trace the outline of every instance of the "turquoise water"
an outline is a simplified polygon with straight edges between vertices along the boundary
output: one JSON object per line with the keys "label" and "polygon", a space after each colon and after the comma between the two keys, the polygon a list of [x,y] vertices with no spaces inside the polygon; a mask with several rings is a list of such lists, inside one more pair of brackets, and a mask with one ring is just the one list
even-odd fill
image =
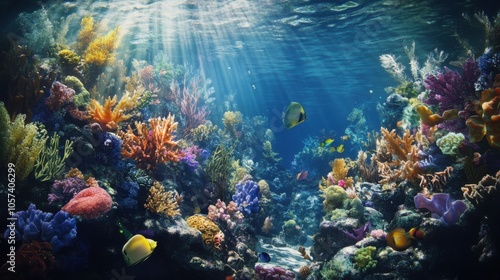
{"label": "turquoise water", "polygon": [[[3,90],[0,101],[4,102],[12,122],[17,114],[27,114],[27,124],[33,120],[45,124],[48,137],[55,133],[60,136],[59,155],[63,153],[63,140],[74,141],[74,156],[61,165],[63,170],[43,181],[30,170],[24,179],[17,178],[15,212],[27,209],[32,202],[42,212],[56,214],[66,202],[48,203],[46,197],[54,190],[53,181],[63,179],[70,167],[78,167],[87,177],[95,177],[112,199],[112,209],[96,219],[70,213],[76,224],[77,238],[54,252],[54,267],[32,268],[33,274],[10,274],[2,267],[6,279],[118,279],[127,272],[140,279],[197,279],[219,279],[231,275],[237,279],[257,279],[255,275],[242,273],[247,269],[252,270],[257,258],[255,242],[259,242],[258,248],[286,248],[295,252],[289,256],[295,265],[287,267],[284,261],[271,261],[297,273],[301,264],[307,263],[314,272],[308,279],[325,279],[319,269],[334,256],[311,253],[316,264],[301,259],[296,250],[299,245],[318,249],[319,241],[314,239],[322,220],[334,219],[324,212],[322,192],[316,187],[332,168],[328,164],[337,158],[357,159],[359,150],[369,151],[367,132],[379,132],[384,123],[395,129],[401,126],[390,118],[394,110],[387,107],[388,88],[400,85],[381,66],[380,55],[393,54],[406,68],[406,75],[410,76],[410,60],[404,48],[415,44],[415,56],[422,67],[430,52],[443,51],[448,55],[437,74],[447,67],[460,72],[466,57],[480,58],[486,49],[483,27],[473,16],[482,11],[493,21],[500,8],[494,1],[405,1],[401,0],[359,1],[236,0],[232,1],[133,0],[77,1],[4,1],[0,3],[2,63],[0,80]],[[269,205],[261,200],[256,213],[246,213],[241,231],[234,232],[221,225],[227,242],[222,253],[207,252],[184,220],[196,213],[207,214],[207,208],[221,198],[228,204],[235,191],[228,179],[219,190],[210,176],[210,162],[219,144],[234,148],[232,160],[238,160],[255,182],[266,180],[270,186]],[[150,83],[142,82],[154,95],[146,104],[124,110],[132,115],[112,129],[93,130],[88,103],[76,105],[85,117],[78,119],[70,114],[69,104],[76,103],[73,99],[53,110],[47,102],[53,81],[64,83],[67,76],[77,76],[93,98],[102,105],[106,97],[125,94],[125,77],[137,76],[148,64],[156,71]],[[151,168],[111,144],[125,139],[126,127],[137,133],[136,121],[146,122],[151,117],[165,117],[175,113],[179,126],[175,136],[183,149],[195,145],[208,154],[198,152],[196,168],[186,161],[168,160]],[[410,191],[379,203],[363,198],[363,209],[373,207],[385,215],[371,229],[393,230],[396,226],[409,228],[423,224],[431,234],[429,243],[422,242],[415,254],[432,260],[443,256],[426,248],[450,232],[425,221],[431,217],[415,209],[412,198],[419,190],[419,177],[402,181]],[[197,106],[206,106],[206,119],[219,127],[204,140],[195,140],[188,132],[188,115],[182,111],[180,99],[172,98],[170,82],[178,82],[183,87],[183,77],[199,77],[203,94]],[[91,64],[84,48],[78,50],[82,19],[90,15],[98,27],[94,33],[103,36],[118,26],[117,48],[112,51],[113,59],[103,65]],[[174,218],[148,212],[144,206],[153,180],[182,196],[179,215]],[[136,232],[158,241],[158,248],[148,259],[136,266],[126,267],[121,250],[126,241]],[[478,210],[457,229],[471,242],[457,249],[458,254],[465,253],[480,240]],[[301,103],[307,116],[305,121],[290,129],[283,127],[282,115],[291,101]],[[454,265],[446,264],[443,269],[416,269],[418,277],[432,279],[464,278],[454,272]],[[452,165],[462,173],[468,153],[451,158],[438,151],[440,161],[428,170],[431,174]],[[454,200],[464,199],[460,188],[470,181],[456,175],[450,186],[440,191],[452,194]],[[163,69],[159,62],[167,62],[182,70],[175,78],[162,83]],[[241,112],[242,124],[236,123],[234,131],[222,121],[226,111]],[[239,242],[247,245],[252,253],[238,251],[242,260],[236,264],[228,261],[228,251],[235,251]],[[470,148],[483,155],[498,155],[498,147],[490,148],[485,140]],[[73,51],[80,56],[74,65],[65,65],[59,52],[64,49]],[[395,219],[395,213],[408,208],[419,218],[407,223]],[[353,252],[351,259],[354,275],[336,275],[341,279],[362,279],[370,274],[353,265]],[[331,152],[320,155],[307,149],[315,150],[328,138],[334,139]],[[25,76],[31,84],[35,72],[41,75],[41,82],[22,90],[18,79]],[[297,220],[299,236],[289,237],[284,225],[287,220]],[[485,268],[484,278],[492,270],[491,263],[477,262],[475,257],[468,257],[474,269]],[[268,139],[280,162],[267,158],[263,145]],[[264,218],[272,216],[276,222],[272,233],[263,233]],[[352,165],[349,174],[356,181],[384,185],[380,180],[365,182]],[[396,261],[380,258],[383,268],[372,272],[383,274]],[[357,223],[341,226],[351,232],[369,220],[360,216]],[[10,174],[9,164],[21,157],[15,153],[2,166],[2,172]],[[18,230],[16,248],[27,242]],[[413,135],[420,130],[420,119],[410,127]],[[355,112],[362,112],[362,124],[350,117]],[[7,231],[0,248],[9,251]],[[487,160],[490,175],[495,176],[493,160]],[[405,205],[385,213],[386,205]],[[7,206],[0,217],[5,221],[10,215]],[[300,171],[308,171],[305,180],[297,180]],[[355,192],[361,200],[363,190],[357,185]],[[388,246],[379,242],[377,255]],[[1,136],[7,139],[12,135],[6,129]],[[1,190],[7,201],[10,188]],[[235,170],[231,166],[222,173],[228,175]],[[464,41],[474,53],[466,53]],[[397,277],[408,279],[413,278],[403,273]],[[128,183],[140,186],[134,192]],[[104,73],[113,79],[97,78]],[[5,175],[0,183],[9,186]],[[466,145],[473,141],[466,135]],[[499,261],[495,254],[491,262]]]}

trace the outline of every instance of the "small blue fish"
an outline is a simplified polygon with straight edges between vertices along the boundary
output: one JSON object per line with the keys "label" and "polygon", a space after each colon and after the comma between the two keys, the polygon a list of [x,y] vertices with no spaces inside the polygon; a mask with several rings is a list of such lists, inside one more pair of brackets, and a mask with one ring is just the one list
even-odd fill
{"label": "small blue fish", "polygon": [[269,254],[265,252],[261,252],[260,254],[259,252],[258,258],[259,256],[259,261],[262,262],[266,262],[264,263],[270,262],[271,258]]}

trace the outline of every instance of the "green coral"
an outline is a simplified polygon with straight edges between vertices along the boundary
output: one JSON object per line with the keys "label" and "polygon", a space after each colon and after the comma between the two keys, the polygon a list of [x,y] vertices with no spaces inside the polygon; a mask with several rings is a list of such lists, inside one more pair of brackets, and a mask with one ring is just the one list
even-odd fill
{"label": "green coral", "polygon": [[415,89],[415,85],[414,83],[409,81],[404,81],[406,82],[402,82],[395,90],[395,93],[405,97],[412,98],[417,97],[420,93]]}
{"label": "green coral", "polygon": [[354,259],[356,266],[361,272],[365,272],[370,269],[374,268],[377,264],[377,260],[375,258],[374,260],[376,249],[376,247],[372,246],[367,246],[356,251]]}
{"label": "green coral", "polygon": [[323,194],[320,196],[324,197],[324,199],[323,204],[325,212],[329,213],[330,212],[337,208],[341,208],[344,204],[344,200],[347,198],[347,194],[343,188],[339,186],[335,185],[332,185],[323,190]]}
{"label": "green coral", "polygon": [[357,198],[350,200],[349,199],[344,201],[344,208],[349,210],[348,211],[348,216],[356,219],[363,220],[364,218],[364,205],[363,207],[362,202],[359,198],[355,197]]}
{"label": "green coral", "polygon": [[64,171],[66,165],[65,162],[73,152],[73,142],[66,139],[63,156],[59,156],[59,142],[60,136],[56,132],[51,138],[47,148],[42,151],[39,155],[35,163],[35,178],[41,181],[48,181],[54,179],[61,173]]}
{"label": "green coral", "polygon": [[341,255],[339,257],[335,257],[324,264],[320,272],[322,279],[345,279],[349,276],[351,272],[349,267],[349,260]]}
{"label": "green coral", "polygon": [[462,133],[458,133],[450,132],[436,141],[437,146],[440,148],[443,154],[451,155],[455,155],[457,154],[459,145],[466,139]]}
{"label": "green coral", "polygon": [[73,97],[73,103],[74,103],[76,107],[87,106],[91,99],[91,95],[90,94],[85,88],[83,84],[77,77],[71,76],[67,76],[64,81],[64,84],[69,87],[75,90],[75,94],[76,93]]}
{"label": "green coral", "polygon": [[1,159],[4,164],[11,163],[15,164],[16,178],[20,181],[24,181],[32,171],[36,160],[41,151],[44,147],[47,139],[46,131],[42,125],[37,126],[35,123],[25,124],[26,115],[22,114],[17,115],[15,119],[11,122],[7,111],[4,104],[0,102],[0,128],[2,128],[0,132],[0,149],[2,152],[0,153]]}

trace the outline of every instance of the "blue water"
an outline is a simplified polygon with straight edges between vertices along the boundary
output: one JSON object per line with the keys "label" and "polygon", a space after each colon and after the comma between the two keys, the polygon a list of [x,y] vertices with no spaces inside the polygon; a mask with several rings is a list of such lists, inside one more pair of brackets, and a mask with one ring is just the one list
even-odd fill
{"label": "blue water", "polygon": [[[427,54],[437,48],[449,54],[445,66],[458,70],[451,62],[463,58],[465,53],[457,38],[466,38],[478,56],[484,52],[484,40],[480,33],[481,27],[467,22],[463,17],[483,10],[491,19],[500,9],[499,1],[373,0],[342,1],[228,0],[213,1],[195,0],[114,0],[108,1],[77,0],[73,1],[5,1],[0,3],[2,32],[0,42],[3,51],[9,48],[8,38],[16,36],[23,39],[23,31],[14,24],[19,12],[31,12],[44,8],[54,27],[54,36],[57,42],[75,42],[82,18],[90,14],[107,30],[121,26],[121,41],[116,53],[116,61],[123,60],[130,76],[133,69],[133,60],[145,60],[150,65],[158,54],[165,54],[173,63],[199,70],[204,78],[210,79],[215,90],[215,104],[207,118],[223,129],[222,118],[225,111],[240,111],[244,118],[251,119],[255,116],[265,116],[268,122],[266,126],[274,133],[273,149],[283,159],[278,167],[291,179],[296,171],[292,165],[293,157],[300,152],[307,138],[323,139],[326,135],[335,137],[335,144],[345,143],[345,152],[335,154],[322,165],[329,171],[328,161],[338,157],[356,158],[359,146],[349,141],[341,142],[340,138],[351,124],[347,119],[353,109],[361,109],[366,119],[366,131],[379,131],[381,126],[377,105],[382,106],[388,95],[384,88],[398,85],[380,65],[379,56],[383,54],[395,54],[405,66],[409,61],[403,48],[415,42],[417,56],[422,64]],[[307,115],[306,121],[290,129],[284,128],[281,122],[282,113],[291,101],[302,103]],[[8,85],[8,74],[0,73],[2,85]],[[295,183],[313,186],[316,193],[316,181]],[[327,174],[322,171],[313,175],[315,180]],[[120,256],[120,252],[110,250],[107,256]],[[186,177],[182,187],[193,186],[186,183],[190,178]],[[96,246],[100,246],[100,242],[84,240]],[[321,202],[317,199],[317,209],[321,209]],[[4,101],[8,98],[3,93],[0,100]],[[44,57],[43,52],[35,55]]]}

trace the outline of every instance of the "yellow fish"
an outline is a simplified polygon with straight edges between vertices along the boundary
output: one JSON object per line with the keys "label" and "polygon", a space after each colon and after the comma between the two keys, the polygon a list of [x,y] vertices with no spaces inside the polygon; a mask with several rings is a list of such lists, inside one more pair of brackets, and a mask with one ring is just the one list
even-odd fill
{"label": "yellow fish", "polygon": [[304,109],[301,104],[300,104],[296,102],[291,102],[288,106],[285,112],[282,113],[282,121],[283,125],[287,128],[291,128],[305,121],[306,119],[306,114]]}
{"label": "yellow fish", "polygon": [[337,152],[340,153],[344,152],[344,144],[340,144],[342,145],[339,145],[336,149]]}
{"label": "yellow fish", "polygon": [[327,139],[322,142],[321,142],[320,146],[323,147],[327,147],[333,143],[335,141],[331,138],[327,138]]}
{"label": "yellow fish", "polygon": [[130,238],[127,243],[123,246],[122,251],[123,256],[127,266],[131,266],[136,264],[147,259],[152,253],[157,246],[157,242],[153,240],[145,238],[142,234],[138,234]]}

